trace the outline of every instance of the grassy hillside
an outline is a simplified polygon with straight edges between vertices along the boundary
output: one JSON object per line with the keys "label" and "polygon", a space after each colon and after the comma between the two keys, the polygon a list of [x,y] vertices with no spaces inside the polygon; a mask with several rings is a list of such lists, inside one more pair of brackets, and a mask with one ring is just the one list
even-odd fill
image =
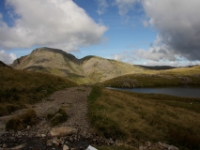
{"label": "grassy hillside", "polygon": [[[120,91],[116,91],[94,87],[89,97],[89,111],[88,115],[91,122],[92,127],[100,134],[104,135],[108,138],[111,137],[114,139],[120,140],[131,149],[130,147],[138,147],[139,143],[143,143],[146,141],[156,142],[160,141],[169,143],[179,147],[181,149],[189,150],[194,149],[200,149],[200,109],[199,111],[200,103],[200,99],[176,97],[163,95],[149,94],[141,94],[124,92]],[[113,150],[117,148],[110,147],[109,149]]]}
{"label": "grassy hillside", "polygon": [[130,88],[133,87],[156,87],[183,86],[187,85],[188,86],[200,86],[200,66],[196,66],[194,67],[182,68],[178,68],[161,71],[146,71],[142,73],[144,74],[131,74],[118,77],[108,80],[103,83],[105,86],[118,87]]}
{"label": "grassy hillside", "polygon": [[41,100],[46,97],[50,94],[58,90],[63,89],[69,87],[76,86],[76,84],[66,79],[59,77],[43,73],[32,72],[17,70],[4,68],[0,68],[0,116],[6,115],[14,111],[23,107],[25,107],[25,104],[34,103],[35,103]]}
{"label": "grassy hillside", "polygon": [[31,54],[22,57],[14,61],[12,65],[13,68],[21,70],[27,70],[31,71],[44,72],[56,75],[63,77],[66,77],[72,81],[73,81],[79,84],[92,84],[100,82],[122,75],[129,73],[139,73],[143,72],[148,69],[117,61],[103,58],[95,56],[87,56],[81,59],[78,59],[74,56],[61,50],[48,48],[39,48],[34,50]]}
{"label": "grassy hillside", "polygon": [[87,57],[82,59],[82,61],[81,65],[84,71],[87,76],[91,81],[93,83],[101,82],[106,80],[129,73],[139,73],[143,72],[148,69],[145,69],[138,66],[136,66],[122,62],[114,60],[106,59],[100,57],[92,56],[91,57]]}

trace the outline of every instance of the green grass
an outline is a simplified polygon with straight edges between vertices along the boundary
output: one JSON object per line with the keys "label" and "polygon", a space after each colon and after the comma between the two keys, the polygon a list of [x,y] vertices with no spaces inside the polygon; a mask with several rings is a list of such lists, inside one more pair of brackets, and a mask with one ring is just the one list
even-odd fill
{"label": "green grass", "polygon": [[144,143],[145,141],[158,142],[158,141],[165,142],[177,146],[181,149],[189,150],[192,149],[200,149],[200,110],[199,112],[200,104],[200,98],[185,98],[172,96],[152,94],[147,94],[133,93],[103,89],[99,87],[94,87],[88,98],[89,104],[89,109],[88,116],[92,126],[95,131],[100,134],[105,136],[106,138],[110,138],[121,140],[125,142],[129,147],[137,147],[140,143]]}
{"label": "green grass", "polygon": [[28,110],[24,113],[19,116],[13,118],[9,120],[6,124],[6,130],[12,130],[16,131],[25,129],[27,126],[31,126],[36,124],[37,122],[37,116],[35,111],[31,109],[29,110]]}
{"label": "green grass", "polygon": [[7,115],[18,109],[24,108],[25,103],[26,104],[32,104],[40,101],[44,98],[45,98],[52,93],[59,90],[69,87],[76,86],[76,84],[66,79],[64,79],[60,77],[42,73],[28,71],[24,71],[16,70],[12,69],[0,68],[0,108],[1,108],[0,112],[0,116]]}

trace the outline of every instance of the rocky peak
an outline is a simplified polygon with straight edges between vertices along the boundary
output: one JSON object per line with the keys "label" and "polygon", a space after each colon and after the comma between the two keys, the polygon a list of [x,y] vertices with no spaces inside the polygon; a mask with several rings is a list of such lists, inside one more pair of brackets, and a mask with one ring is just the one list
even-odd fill
{"label": "rocky peak", "polygon": [[75,63],[79,63],[79,59],[78,59],[73,55],[62,50],[58,49],[51,48],[45,47],[41,48],[38,48],[32,51],[32,53],[30,55],[38,54],[43,55],[43,53],[50,53],[59,54],[67,58]]}

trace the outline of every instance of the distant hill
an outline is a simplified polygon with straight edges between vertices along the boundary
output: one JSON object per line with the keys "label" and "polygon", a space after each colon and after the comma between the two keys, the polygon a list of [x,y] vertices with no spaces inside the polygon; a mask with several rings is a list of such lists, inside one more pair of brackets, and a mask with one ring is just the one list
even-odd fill
{"label": "distant hill", "polygon": [[39,48],[34,50],[31,54],[27,55],[15,60],[12,65],[13,68],[23,70],[29,70],[36,71],[45,72],[53,74],[64,77],[68,76],[67,77],[76,82],[81,84],[82,83],[95,83],[103,81],[119,76],[126,74],[133,73],[140,73],[145,71],[146,69],[139,66],[136,66],[122,62],[103,58],[95,56],[87,56],[81,59],[77,59],[74,55],[70,54],[58,49],[46,48]]}
{"label": "distant hill", "polygon": [[167,66],[148,66],[138,65],[138,66],[146,69],[155,70],[167,70],[176,68],[177,67]]}
{"label": "distant hill", "polygon": [[195,66],[191,67],[185,67],[169,69],[164,69],[164,70],[160,68],[160,69],[157,68],[158,71],[153,70],[152,72],[150,71],[137,74],[133,74],[123,75],[103,82],[104,86],[128,88],[139,87],[167,87],[186,86],[191,86],[200,87],[200,66]]}

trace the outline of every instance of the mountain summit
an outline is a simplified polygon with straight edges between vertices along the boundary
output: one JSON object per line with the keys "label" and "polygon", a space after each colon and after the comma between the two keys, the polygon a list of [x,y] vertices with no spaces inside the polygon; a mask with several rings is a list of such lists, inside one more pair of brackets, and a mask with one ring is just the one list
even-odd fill
{"label": "mountain summit", "polygon": [[58,49],[46,48],[39,48],[34,50],[33,49],[32,53],[26,56],[22,56],[21,58],[17,59],[13,62],[12,67],[16,69],[25,70],[39,71],[49,73],[60,76],[66,76],[70,78],[72,80],[78,83],[94,83],[104,81],[108,79],[129,73],[139,72],[143,70],[141,67],[136,66],[129,64],[113,60],[103,58],[95,56],[87,56],[81,59],[76,58],[74,55],[70,54]]}

